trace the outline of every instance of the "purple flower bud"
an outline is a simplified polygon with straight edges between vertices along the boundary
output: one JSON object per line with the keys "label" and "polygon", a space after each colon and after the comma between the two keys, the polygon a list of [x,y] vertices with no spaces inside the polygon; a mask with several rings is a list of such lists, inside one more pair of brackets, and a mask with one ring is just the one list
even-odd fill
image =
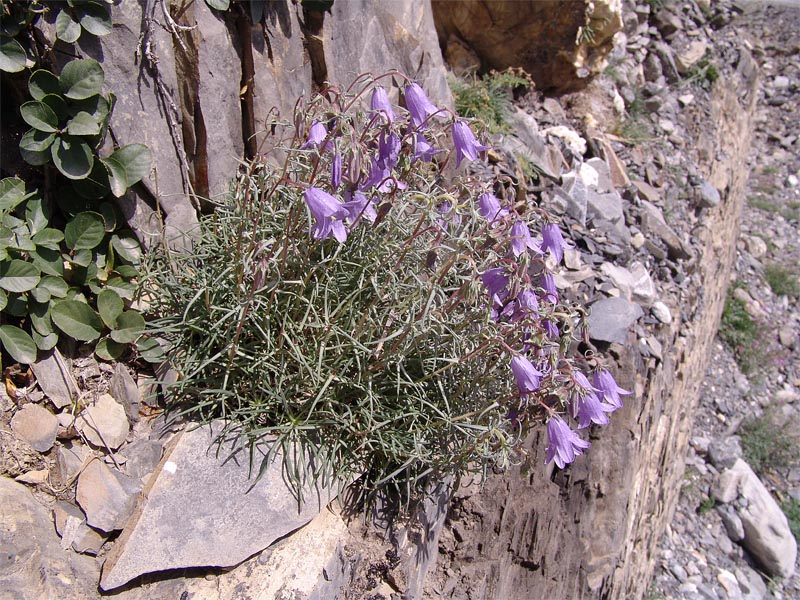
{"label": "purple flower bud", "polygon": [[565,248],[570,248],[573,246],[565,242],[560,229],[557,224],[549,223],[542,228],[542,238],[543,236],[542,248],[550,252],[555,259],[556,263],[560,263],[563,257],[563,252]]}
{"label": "purple flower bud", "polygon": [[502,208],[498,199],[491,193],[484,193],[478,197],[478,211],[481,216],[493,222],[509,214],[508,209]]}
{"label": "purple flower bud", "polygon": [[518,388],[521,394],[525,394],[534,392],[539,389],[543,373],[537,370],[531,362],[523,356],[514,356],[511,360],[511,368],[516,380]]}
{"label": "purple flower bud", "polygon": [[594,387],[599,391],[600,398],[616,409],[622,408],[623,404],[619,394],[628,395],[632,393],[618,386],[610,372],[606,370],[599,370],[594,372],[593,379]]}
{"label": "purple flower bud", "polygon": [[576,457],[583,454],[583,451],[590,447],[590,443],[583,440],[573,431],[569,427],[560,417],[554,416],[547,423],[546,427],[548,438],[548,446],[546,450],[546,457],[545,464],[549,464],[553,459],[558,467],[563,469],[565,465],[573,462]]}
{"label": "purple flower bud", "polygon": [[327,130],[324,124],[314,120],[309,130],[308,137],[305,143],[301,145],[299,149],[303,150],[311,148],[318,148],[325,140],[328,134]]}
{"label": "purple flower bud", "polygon": [[346,241],[347,235],[342,219],[348,217],[348,212],[338,200],[329,194],[318,188],[310,187],[304,193],[304,199],[315,221],[312,231],[312,236],[316,239],[324,240],[333,235],[340,243]]}
{"label": "purple flower bud", "polygon": [[342,157],[340,153],[336,153],[333,158],[331,165],[331,185],[334,190],[338,189],[341,183],[342,175]]}
{"label": "purple flower bud", "polygon": [[456,152],[457,168],[464,157],[470,160],[474,160],[478,159],[477,152],[487,150],[491,147],[479,144],[472,131],[468,125],[462,121],[456,121],[452,127],[452,134]]}
{"label": "purple flower bud", "polygon": [[417,83],[412,83],[405,87],[405,98],[406,106],[411,116],[412,121],[415,127],[423,129],[428,117],[438,113],[439,109],[431,103],[424,91]]}
{"label": "purple flower bud", "polygon": [[383,87],[376,86],[372,93],[370,106],[373,111],[379,112],[384,119],[387,120],[390,124],[394,122],[395,117],[390,100],[386,91]]}
{"label": "purple flower bud", "polygon": [[571,406],[573,417],[577,419],[579,424],[579,429],[583,429],[588,427],[593,423],[600,425],[607,425],[609,421],[607,414],[616,410],[613,406],[601,402],[594,392],[588,392],[584,395],[576,394],[571,401]]}

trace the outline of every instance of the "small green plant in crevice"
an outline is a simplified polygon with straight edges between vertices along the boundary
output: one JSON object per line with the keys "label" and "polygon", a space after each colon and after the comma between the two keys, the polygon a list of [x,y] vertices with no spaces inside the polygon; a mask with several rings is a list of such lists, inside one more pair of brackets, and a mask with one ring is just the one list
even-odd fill
{"label": "small green plant in crevice", "polygon": [[800,297],[800,282],[798,282],[798,274],[796,270],[774,263],[765,265],[764,276],[772,291],[777,295],[781,296],[785,295],[794,298]]}
{"label": "small green plant in crevice", "polygon": [[746,302],[734,296],[733,290],[729,290],[719,328],[719,337],[726,343],[733,353],[740,368],[745,375],[752,375],[758,372],[765,364],[765,344],[768,338],[764,326],[757,322],[746,310]]}
{"label": "small green plant in crevice", "polygon": [[456,111],[460,116],[477,119],[485,123],[489,131],[493,133],[499,133],[508,131],[507,116],[511,106],[514,88],[531,88],[533,84],[529,76],[519,69],[509,69],[501,72],[493,71],[482,77],[474,76],[466,79],[451,77],[449,81],[454,97]]}
{"label": "small green plant in crevice", "polygon": [[146,325],[142,316],[131,308],[142,251],[115,201],[149,171],[152,157],[146,146],[135,144],[119,148],[106,156],[99,155],[114,102],[113,95],[101,95],[104,73],[98,62],[88,59],[68,62],[59,76],[45,70],[34,71],[28,81],[31,99],[20,107],[21,118],[31,127],[20,140],[20,153],[25,161],[46,171],[42,191],[15,177],[0,181],[0,339],[8,356],[21,363],[35,362],[39,350],[47,351],[66,339],[94,343],[97,356],[108,361],[119,357],[129,345],[138,340]]}
{"label": "small green plant in crevice", "polygon": [[685,85],[694,85],[707,90],[719,79],[720,75],[716,66],[707,52],[689,71],[684,77],[682,83]]}
{"label": "small green plant in crevice", "polygon": [[782,503],[781,507],[788,520],[791,531],[797,543],[800,543],[800,501],[793,497],[791,497]]}
{"label": "small green plant in crevice", "polygon": [[763,473],[771,469],[780,469],[793,467],[800,464],[800,431],[797,424],[787,420],[775,407],[767,410],[759,417],[747,420],[742,425],[740,434],[744,458],[756,472]]}
{"label": "small green plant in crevice", "polygon": [[710,512],[715,507],[716,503],[713,497],[705,497],[702,501],[698,506],[696,512],[700,515],[704,515]]}

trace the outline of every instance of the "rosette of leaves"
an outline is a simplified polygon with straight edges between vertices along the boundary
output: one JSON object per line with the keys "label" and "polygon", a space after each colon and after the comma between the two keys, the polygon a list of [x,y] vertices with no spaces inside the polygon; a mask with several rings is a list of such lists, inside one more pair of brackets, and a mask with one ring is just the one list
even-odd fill
{"label": "rosette of leaves", "polygon": [[26,364],[35,361],[38,350],[49,350],[66,337],[81,342],[96,342],[95,352],[100,359],[111,360],[119,357],[130,344],[138,341],[146,323],[140,313],[129,308],[135,292],[141,249],[132,232],[124,228],[124,220],[112,203],[98,203],[96,210],[80,212],[69,217],[63,229],[59,228],[48,205],[37,191],[27,191],[24,182],[16,178],[0,180],[0,343],[14,360]]}
{"label": "rosette of leaves", "polygon": [[109,156],[96,158],[96,151],[103,143],[114,103],[114,94],[101,95],[105,75],[100,64],[92,59],[78,59],[67,63],[58,77],[45,69],[36,70],[29,78],[29,90],[32,100],[20,106],[21,117],[31,128],[22,137],[19,148],[24,161],[35,166],[53,163],[60,173],[72,181],[76,193],[84,198],[95,199],[104,197],[109,191],[119,198],[150,170],[151,156],[149,149],[140,143],[122,147]]}
{"label": "rosette of leaves", "polygon": [[109,34],[112,29],[112,23],[110,11],[110,6],[114,0],[67,0],[67,3],[59,3],[60,7],[55,19],[56,34],[59,39],[67,43],[74,43],[79,39],[83,31],[87,32],[96,36],[103,36]]}

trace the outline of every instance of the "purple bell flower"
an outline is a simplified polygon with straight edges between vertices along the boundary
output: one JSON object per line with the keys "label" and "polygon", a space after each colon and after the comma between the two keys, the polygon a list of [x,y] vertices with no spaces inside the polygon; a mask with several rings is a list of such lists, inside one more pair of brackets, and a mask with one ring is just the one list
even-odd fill
{"label": "purple bell flower", "polygon": [[478,197],[478,211],[481,216],[492,222],[501,218],[509,214],[508,209],[501,207],[499,199],[491,193],[486,192]]}
{"label": "purple bell flower", "polygon": [[550,320],[544,320],[542,324],[548,337],[552,340],[558,339],[560,337],[560,333],[559,329],[557,325],[554,321]]}
{"label": "purple bell flower", "polygon": [[401,141],[399,137],[393,133],[387,136],[385,131],[382,132],[379,140],[378,155],[377,163],[381,168],[389,170],[393,169],[397,164],[401,147]]}
{"label": "purple bell flower", "polygon": [[494,305],[498,306],[502,306],[504,301],[508,294],[507,288],[509,283],[509,280],[504,268],[499,267],[489,269],[481,275],[481,279]]}
{"label": "purple bell flower", "polygon": [[593,392],[588,392],[584,395],[576,394],[571,403],[573,417],[577,419],[579,424],[579,429],[583,429],[588,427],[593,423],[600,425],[607,425],[609,421],[607,413],[613,412],[616,408],[608,404],[601,402],[597,395]]}
{"label": "purple bell flower", "polygon": [[564,240],[559,225],[552,223],[548,223],[543,227],[542,232],[543,241],[542,246],[543,249],[549,251],[556,261],[556,263],[560,263],[563,258],[564,249],[573,247]]}
{"label": "purple bell flower", "polygon": [[524,289],[518,296],[515,302],[514,312],[511,316],[511,321],[517,321],[531,317],[536,316],[539,308],[538,300],[535,294],[532,290]]}
{"label": "purple bell flower", "polygon": [[584,451],[590,447],[590,443],[583,440],[558,416],[554,416],[547,423],[546,427],[548,438],[548,446],[546,450],[546,457],[545,464],[549,464],[554,459],[556,464],[561,470],[566,465],[572,463],[577,456],[582,455]]}
{"label": "purple bell flower", "polygon": [[544,299],[555,304],[558,302],[558,293],[552,273],[546,272],[542,276],[542,280],[541,284],[546,293]]}
{"label": "purple bell flower", "polygon": [[315,239],[324,240],[333,235],[340,243],[346,241],[347,235],[342,219],[348,217],[348,212],[338,200],[329,194],[318,188],[310,187],[304,193],[304,199],[315,221],[312,231],[312,235]]}
{"label": "purple bell flower", "polygon": [[515,377],[518,388],[521,394],[526,394],[534,392],[539,389],[543,373],[537,370],[531,362],[523,356],[514,356],[511,360],[510,366]]}
{"label": "purple bell flower", "polygon": [[598,391],[600,398],[616,409],[622,408],[623,404],[619,394],[628,395],[632,393],[618,386],[610,372],[606,370],[597,370],[593,376],[593,380],[594,386]]}
{"label": "purple bell flower", "polygon": [[479,143],[469,126],[463,121],[456,121],[452,127],[452,134],[456,152],[457,168],[464,157],[470,160],[476,160],[478,157],[477,152],[487,150],[491,147],[479,144]]}
{"label": "purple bell flower", "polygon": [[390,124],[394,122],[395,116],[386,90],[382,87],[376,86],[373,91],[371,98],[370,106],[371,110],[380,113],[382,117],[390,123]]}
{"label": "purple bell flower", "polygon": [[537,253],[541,253],[541,249],[531,236],[530,231],[526,223],[522,220],[518,220],[512,225],[511,232],[511,245],[514,256],[518,257],[526,251],[531,250]]}
{"label": "purple bell flower", "polygon": [[414,136],[415,141],[414,150],[412,161],[421,160],[424,162],[431,162],[434,156],[443,151],[434,149],[434,148],[422,134],[416,133]]}
{"label": "purple bell flower", "polygon": [[305,143],[301,145],[299,149],[303,150],[311,148],[318,148],[325,140],[328,134],[327,130],[324,124],[318,121],[314,121],[309,130],[307,139]]}
{"label": "purple bell flower", "polygon": [[356,226],[362,217],[372,223],[376,220],[377,214],[372,201],[363,194],[357,192],[354,194],[348,193],[346,196],[347,201],[342,205],[347,212],[346,222],[351,226]]}
{"label": "purple bell flower", "polygon": [[425,123],[429,117],[439,112],[439,109],[430,101],[422,88],[416,83],[412,83],[405,87],[405,101],[413,123],[415,127],[422,129]]}

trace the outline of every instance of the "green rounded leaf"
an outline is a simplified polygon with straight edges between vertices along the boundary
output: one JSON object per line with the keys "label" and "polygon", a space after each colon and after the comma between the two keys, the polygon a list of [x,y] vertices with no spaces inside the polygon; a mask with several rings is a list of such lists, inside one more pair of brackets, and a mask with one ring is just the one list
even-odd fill
{"label": "green rounded leaf", "polygon": [[92,59],[77,59],[66,64],[61,73],[59,81],[62,92],[67,97],[76,100],[82,100],[101,92],[104,81],[104,73],[100,64]]}
{"label": "green rounded leaf", "polygon": [[127,346],[128,345],[119,343],[109,338],[105,338],[100,340],[95,348],[95,354],[102,360],[110,361],[118,359],[124,352]]}
{"label": "green rounded leaf", "polygon": [[59,94],[60,92],[58,77],[49,71],[44,69],[40,69],[33,72],[30,77],[28,86],[31,97],[40,101],[48,94]]}
{"label": "green rounded leaf", "polygon": [[68,11],[64,9],[62,9],[57,16],[55,22],[57,38],[69,44],[76,42],[79,38],[81,33],[81,27],[79,23],[73,20]]}
{"label": "green rounded leaf", "polygon": [[109,9],[101,4],[94,2],[90,2],[79,8],[82,14],[80,18],[80,23],[83,28],[90,33],[97,36],[103,36],[109,34],[112,30],[112,22]]}
{"label": "green rounded leaf", "polygon": [[13,209],[28,197],[25,191],[25,183],[21,179],[14,177],[10,177],[0,180],[0,211],[4,211]]}
{"label": "green rounded leaf", "polygon": [[40,288],[47,289],[53,298],[64,298],[67,294],[68,288],[68,284],[60,277],[47,275],[42,278],[38,286]]}
{"label": "green rounded leaf", "polygon": [[166,358],[164,350],[155,338],[149,337],[145,337],[137,340],[137,350],[142,358],[149,363],[162,363]]}
{"label": "green rounded leaf", "polygon": [[20,112],[22,117],[25,122],[36,130],[49,133],[53,133],[57,131],[58,123],[58,118],[55,112],[45,103],[38,101],[31,101],[23,104],[20,108]]}
{"label": "green rounded leaf", "polygon": [[50,154],[48,151],[55,139],[55,134],[41,131],[34,129],[29,129],[22,137],[19,144],[20,149],[33,153],[45,153],[48,162],[50,158]]}
{"label": "green rounded leaf", "polygon": [[86,178],[72,181],[72,187],[78,195],[84,198],[92,200],[98,200],[107,196],[110,192],[108,173],[104,165],[99,161],[95,161],[91,172]]}
{"label": "green rounded leaf", "polygon": [[29,364],[35,362],[37,355],[37,348],[31,336],[18,327],[7,325],[0,325],[0,340],[4,348],[13,359],[22,364]]}
{"label": "green rounded leaf", "polygon": [[78,138],[68,136],[57,138],[50,148],[52,157],[54,163],[60,172],[69,179],[82,179],[88,176],[91,172],[94,161],[92,152],[89,146]]}
{"label": "green rounded leaf", "polygon": [[107,289],[111,289],[117,292],[120,297],[129,300],[133,298],[133,295],[136,290],[136,285],[119,277],[110,277],[106,283],[105,288]]}
{"label": "green rounded leaf", "polygon": [[[91,249],[80,249],[75,251],[70,260],[71,264],[86,269],[92,264],[93,254]],[[87,273],[83,273],[81,274],[79,269],[75,269],[77,278],[76,283],[79,278],[81,284],[85,283],[92,277]]]}
{"label": "green rounded leaf", "polygon": [[51,108],[56,115],[60,123],[67,119],[71,115],[70,107],[59,92],[55,94],[48,94],[41,98],[41,102]]}
{"label": "green rounded leaf", "polygon": [[139,272],[135,267],[128,265],[123,264],[115,267],[114,271],[124,279],[133,279],[139,277]]}
{"label": "green rounded leaf", "polygon": [[45,204],[40,196],[36,196],[28,201],[25,208],[25,218],[28,225],[29,232],[34,235],[47,227],[51,214],[49,207]]}
{"label": "green rounded leaf", "polygon": [[119,209],[116,205],[109,202],[104,202],[97,208],[104,219],[106,232],[110,233],[116,230],[123,222],[124,218]]}
{"label": "green rounded leaf", "polygon": [[0,290],[0,311],[2,311],[6,306],[8,302],[8,297],[6,293],[6,292],[1,289]]}
{"label": "green rounded leaf", "polygon": [[43,273],[47,275],[59,277],[63,276],[64,272],[64,261],[59,251],[44,247],[37,247],[36,250],[30,253],[30,258],[34,265]]}
{"label": "green rounded leaf", "polygon": [[41,303],[46,303],[50,301],[51,297],[50,291],[42,287],[40,283],[37,287],[31,290],[30,293],[32,297],[36,302]]}
{"label": "green rounded leaf", "polygon": [[7,72],[18,72],[23,70],[27,65],[28,60],[24,49],[16,40],[4,38],[0,46],[0,70]]}
{"label": "green rounded leaf", "polygon": [[49,311],[50,307],[49,303],[41,302],[36,301],[29,304],[29,317],[34,330],[45,336],[54,332]]}
{"label": "green rounded leaf", "polygon": [[120,343],[133,343],[144,332],[146,325],[144,318],[141,314],[132,310],[121,313],[116,321],[115,326],[112,330],[110,335],[113,340]]}
{"label": "green rounded leaf", "polygon": [[112,193],[117,197],[121,197],[132,186],[143,178],[149,172],[151,167],[152,155],[148,147],[142,144],[132,144],[121,148],[105,159],[101,159],[109,170]]}
{"label": "green rounded leaf", "polygon": [[101,335],[103,324],[98,314],[86,304],[77,300],[65,300],[54,302],[51,309],[51,317],[56,326],[63,332],[76,340],[87,341],[98,339]]}
{"label": "green rounded leaf", "polygon": [[98,246],[105,236],[105,227],[103,218],[99,213],[87,211],[80,213],[67,224],[65,228],[65,241],[68,248],[75,250],[85,249],[90,250]]}
{"label": "green rounded leaf", "polygon": [[38,348],[43,351],[48,351],[55,347],[58,341],[58,334],[54,332],[44,336],[40,334],[35,330],[32,331],[32,336],[35,343]]}
{"label": "green rounded leaf", "polygon": [[111,243],[118,256],[122,258],[126,261],[134,265],[138,265],[142,259],[142,250],[137,238],[129,231],[125,231],[111,236]]}
{"label": "green rounded leaf", "polygon": [[28,299],[26,294],[12,294],[8,299],[4,312],[15,317],[23,317],[27,316],[28,310]]}
{"label": "green rounded leaf", "polygon": [[230,0],[206,0],[206,3],[210,8],[222,11],[224,11],[228,9],[230,5]]}
{"label": "green rounded leaf", "polygon": [[29,291],[36,287],[41,278],[40,270],[34,264],[17,259],[0,263],[0,288],[11,292],[15,292],[19,293]]}
{"label": "green rounded leaf", "polygon": [[124,305],[123,301],[115,291],[107,289],[103,289],[97,296],[97,307],[101,318],[108,327],[113,329],[117,319],[122,313],[124,309]]}
{"label": "green rounded leaf", "polygon": [[34,235],[32,239],[36,245],[58,251],[60,242],[64,241],[64,233],[58,229],[50,228],[45,228]]}
{"label": "green rounded leaf", "polygon": [[52,144],[49,148],[43,151],[30,151],[24,148],[20,147],[20,154],[25,162],[33,166],[41,166],[49,163],[52,158],[52,152],[51,154]]}
{"label": "green rounded leaf", "polygon": [[78,136],[89,135],[98,135],[101,129],[101,125],[94,116],[84,111],[80,111],[67,123],[67,130],[70,135]]}

